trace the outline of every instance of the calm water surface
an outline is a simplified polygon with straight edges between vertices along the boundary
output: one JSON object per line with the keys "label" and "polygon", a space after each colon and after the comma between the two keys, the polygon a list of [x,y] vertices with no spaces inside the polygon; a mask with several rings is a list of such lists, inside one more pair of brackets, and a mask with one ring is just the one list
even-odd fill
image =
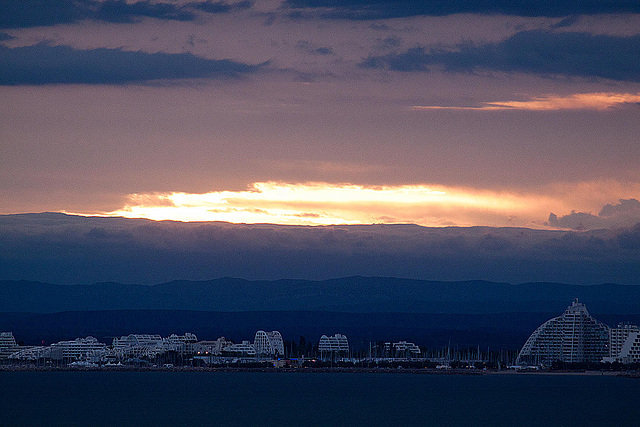
{"label": "calm water surface", "polygon": [[394,374],[289,373],[207,372],[0,372],[0,425],[206,425],[223,423],[227,425],[455,425],[473,426],[478,425],[640,425],[640,381],[610,376],[499,375],[465,376]]}

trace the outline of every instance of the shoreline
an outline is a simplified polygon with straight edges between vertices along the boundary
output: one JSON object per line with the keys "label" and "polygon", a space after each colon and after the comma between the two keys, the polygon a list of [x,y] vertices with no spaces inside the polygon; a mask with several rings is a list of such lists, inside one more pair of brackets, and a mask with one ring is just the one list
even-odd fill
{"label": "shoreline", "polygon": [[434,375],[463,375],[472,376],[495,375],[513,376],[534,375],[559,376],[615,376],[640,379],[640,372],[604,371],[553,371],[519,372],[511,370],[485,370],[451,369],[445,370],[441,369],[393,368],[365,368],[361,367],[345,368],[338,367],[332,368],[280,368],[272,367],[254,368],[232,367],[140,367],[136,366],[84,367],[50,367],[16,366],[0,366],[0,372],[209,372],[213,373],[220,372],[240,373],[245,372],[314,374],[331,373],[342,373],[346,374],[354,373],[391,374]]}
{"label": "shoreline", "polygon": [[179,367],[141,367],[137,366],[83,367],[45,367],[23,366],[0,366],[0,372],[53,372],[57,371],[64,372],[253,372],[276,373],[367,373],[390,374],[425,374],[448,375],[484,375],[483,371],[476,370],[456,369],[447,370],[435,369],[397,368],[364,368],[360,367],[346,368],[341,367],[327,368],[298,367],[294,368],[280,367],[282,368],[270,367],[262,367],[258,368],[248,367],[193,367],[189,366]]}

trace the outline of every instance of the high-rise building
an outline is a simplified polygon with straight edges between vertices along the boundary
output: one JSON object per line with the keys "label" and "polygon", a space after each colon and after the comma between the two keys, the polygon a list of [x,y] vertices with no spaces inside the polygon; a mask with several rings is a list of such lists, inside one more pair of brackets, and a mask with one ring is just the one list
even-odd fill
{"label": "high-rise building", "polygon": [[548,365],[557,361],[570,363],[587,362],[598,362],[609,355],[609,327],[593,318],[588,312],[585,305],[581,303],[576,299],[565,311],[562,315],[549,320],[536,329],[527,340],[517,357],[516,364],[528,363]]}

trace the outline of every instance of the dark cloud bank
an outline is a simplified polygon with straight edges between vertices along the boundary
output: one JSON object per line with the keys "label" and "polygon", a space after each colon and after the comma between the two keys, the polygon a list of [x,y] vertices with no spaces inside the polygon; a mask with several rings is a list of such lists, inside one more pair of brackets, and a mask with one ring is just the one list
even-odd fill
{"label": "dark cloud bank", "polygon": [[387,225],[304,227],[210,223],[155,222],[146,220],[115,218],[88,218],[58,214],[0,215],[0,279],[33,280],[65,284],[116,281],[127,283],[153,284],[175,279],[202,280],[228,276],[250,279],[271,279],[290,278],[323,279],[356,275],[404,277],[431,280],[488,280],[513,283],[544,281],[584,284],[611,282],[626,284],[640,284],[640,224],[631,228],[587,231],[539,231],[530,229],[477,227],[428,228],[411,225]]}
{"label": "dark cloud bank", "polygon": [[285,0],[283,4],[297,12],[314,11],[322,18],[360,20],[381,19],[416,16],[441,16],[464,13],[492,15],[496,14],[532,17],[559,17],[575,15],[609,14],[614,13],[640,13],[640,3],[633,0],[606,1],[562,0],[558,1],[532,0],[513,1],[509,0],[478,0],[474,1],[462,0],[314,0]]}
{"label": "dark cloud bank", "polygon": [[590,78],[602,78],[625,81],[640,81],[640,36],[623,37],[604,35],[594,35],[587,33],[556,33],[538,30],[517,33],[504,41],[498,43],[484,44],[467,43],[458,45],[453,51],[439,48],[414,47],[402,52],[398,52],[377,56],[371,56],[362,61],[360,65],[365,68],[375,68],[406,72],[429,72],[433,66],[443,67],[446,71],[457,72],[472,72],[483,70],[512,73],[516,72]]}
{"label": "dark cloud bank", "polygon": [[188,53],[175,54],[163,53],[151,53],[102,48],[89,50],[80,50],[65,46],[51,46],[44,43],[32,46],[13,48],[0,46],[0,85],[33,85],[56,84],[121,84],[162,79],[223,78],[235,78],[258,71],[263,65],[251,65],[229,60],[214,60],[202,58]]}
{"label": "dark cloud bank", "polygon": [[0,2],[0,28],[21,28],[73,23],[84,20],[90,20],[120,23],[133,23],[145,18],[154,18],[166,20],[191,21],[195,19],[198,11],[209,13],[226,13],[239,8],[248,8],[252,6],[252,1],[229,2],[223,1],[195,1],[182,5],[167,3],[160,3],[144,0],[131,3],[124,0],[107,0],[103,1],[89,0],[4,0]]}
{"label": "dark cloud bank", "polygon": [[[591,1],[569,0],[552,2],[541,0],[508,1],[482,0],[477,1],[443,0],[418,1],[413,0],[285,0],[282,5],[294,16],[307,16],[334,19],[369,20],[416,16],[440,16],[463,13],[493,15],[497,14],[533,17],[572,17],[578,15],[622,13],[640,13],[640,4],[634,0],[604,1]],[[121,0],[5,0],[0,3],[0,28],[21,28],[73,23],[85,20],[125,23],[136,22],[144,18],[185,21],[195,20],[199,12],[212,13],[227,13],[237,9],[251,8],[254,2],[249,0],[239,1],[194,0],[185,4],[144,0],[133,2]]]}
{"label": "dark cloud bank", "polygon": [[551,212],[548,222],[550,226],[558,228],[565,228],[577,230],[586,230],[602,228],[624,227],[632,225],[636,223],[640,220],[640,202],[636,199],[622,199],[616,204],[606,204],[597,215],[583,212],[572,212],[571,214],[559,217]]}

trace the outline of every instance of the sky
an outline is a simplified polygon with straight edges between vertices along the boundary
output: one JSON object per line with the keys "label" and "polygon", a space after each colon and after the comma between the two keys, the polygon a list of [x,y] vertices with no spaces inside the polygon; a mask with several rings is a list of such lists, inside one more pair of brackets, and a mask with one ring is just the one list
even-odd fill
{"label": "sky", "polygon": [[480,226],[586,230],[627,228],[640,222],[640,4],[636,1],[561,1],[258,0],[254,1],[150,0],[0,0],[0,213],[55,212],[136,218],[302,225],[355,224],[416,224],[426,226]]}

